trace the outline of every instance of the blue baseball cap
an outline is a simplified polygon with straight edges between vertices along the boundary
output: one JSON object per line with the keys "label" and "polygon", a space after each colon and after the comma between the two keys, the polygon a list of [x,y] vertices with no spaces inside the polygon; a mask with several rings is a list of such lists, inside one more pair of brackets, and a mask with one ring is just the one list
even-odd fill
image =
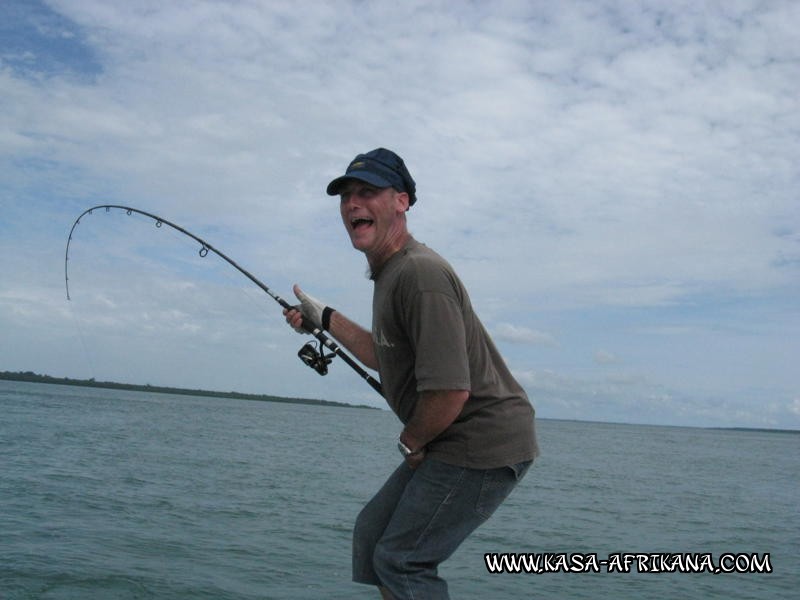
{"label": "blue baseball cap", "polygon": [[384,148],[379,148],[369,152],[357,155],[349,165],[345,174],[331,181],[327,187],[327,195],[339,195],[342,185],[349,179],[360,180],[380,188],[391,187],[398,191],[407,193],[409,197],[409,206],[416,202],[415,183],[403,161],[397,154]]}

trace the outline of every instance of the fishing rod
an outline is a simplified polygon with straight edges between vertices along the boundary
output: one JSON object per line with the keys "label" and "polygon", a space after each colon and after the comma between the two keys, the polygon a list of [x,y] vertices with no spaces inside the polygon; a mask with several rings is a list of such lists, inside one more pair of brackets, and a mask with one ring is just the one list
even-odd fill
{"label": "fishing rod", "polygon": [[[75,221],[70,231],[65,252],[65,281],[67,300],[71,300],[69,290],[68,264],[69,260],[69,249],[75,229],[85,215],[92,214],[93,210],[104,209],[108,213],[112,209],[124,210],[129,215],[136,213],[147,217],[155,221],[155,225],[159,228],[166,225],[191,238],[200,244],[199,256],[205,258],[210,250],[244,275],[272,298],[285,309],[295,308],[258,279],[208,242],[180,226],[154,214],[128,206],[105,204],[86,209]],[[328,373],[327,365],[331,363],[334,356],[341,358],[379,394],[383,395],[380,382],[363,369],[357,362],[346,353],[318,327],[304,317],[302,327],[319,341],[319,351],[315,348],[313,342],[306,343],[297,354],[303,362],[322,376]],[[326,354],[324,348],[330,349],[332,354]]]}

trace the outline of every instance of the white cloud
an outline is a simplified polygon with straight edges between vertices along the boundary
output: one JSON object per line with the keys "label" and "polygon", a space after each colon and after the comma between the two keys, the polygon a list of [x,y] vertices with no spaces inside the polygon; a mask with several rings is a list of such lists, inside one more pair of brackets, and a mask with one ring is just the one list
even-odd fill
{"label": "white cloud", "polygon": [[788,407],[789,412],[796,416],[800,417],[800,397],[795,397],[791,402]]}
{"label": "white cloud", "polygon": [[507,323],[499,323],[494,328],[492,333],[495,339],[516,343],[527,344],[540,344],[553,345],[557,344],[555,338],[551,335],[545,332],[534,330],[529,328]]}
{"label": "white cloud", "polygon": [[594,354],[594,360],[596,364],[605,365],[609,365],[618,363],[619,361],[618,357],[614,354],[610,352],[603,350],[597,350]]}

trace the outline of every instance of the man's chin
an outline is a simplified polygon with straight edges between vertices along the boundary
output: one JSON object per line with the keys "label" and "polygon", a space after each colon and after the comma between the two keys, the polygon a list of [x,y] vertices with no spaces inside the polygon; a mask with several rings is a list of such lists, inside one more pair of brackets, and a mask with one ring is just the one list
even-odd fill
{"label": "man's chin", "polygon": [[363,252],[367,252],[371,244],[371,240],[366,239],[364,235],[352,234],[350,236],[352,246],[357,250]]}

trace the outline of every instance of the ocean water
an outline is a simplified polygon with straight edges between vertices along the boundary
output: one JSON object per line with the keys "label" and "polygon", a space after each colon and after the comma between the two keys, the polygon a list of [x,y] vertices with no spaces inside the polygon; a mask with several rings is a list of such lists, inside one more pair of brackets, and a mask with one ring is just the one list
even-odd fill
{"label": "ocean water", "polygon": [[[376,599],[374,589],[350,583],[350,536],[354,516],[400,460],[393,443],[400,426],[388,411],[280,404],[0,381],[0,599]],[[505,504],[441,569],[454,599],[552,598],[587,599],[664,598],[745,599],[796,598],[800,584],[800,435],[791,433],[698,429],[539,420],[542,456]],[[617,553],[702,553],[717,559],[727,552],[769,559],[770,573],[640,573],[634,563],[629,572],[489,573],[485,553],[594,553],[599,560]]]}

